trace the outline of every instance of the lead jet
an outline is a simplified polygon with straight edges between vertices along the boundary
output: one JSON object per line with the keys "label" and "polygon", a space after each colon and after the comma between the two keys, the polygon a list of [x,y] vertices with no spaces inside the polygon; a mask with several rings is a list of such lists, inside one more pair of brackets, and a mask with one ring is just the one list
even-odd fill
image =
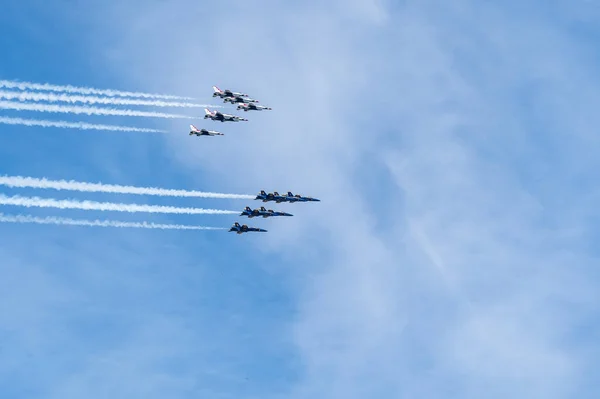
{"label": "lead jet", "polygon": [[208,136],[225,135],[219,132],[205,129],[199,129],[194,126],[195,125],[190,125],[190,130],[189,135],[206,136]]}
{"label": "lead jet", "polygon": [[261,229],[259,228],[249,227],[246,225],[241,225],[237,222],[235,222],[233,226],[230,228],[229,232],[235,232],[238,234],[240,234],[248,232],[267,232],[267,230]]}
{"label": "lead jet", "polygon": [[257,103],[260,101],[247,97],[237,96],[234,96],[230,97],[225,97],[223,101],[224,103],[228,103],[228,102],[232,104],[241,103]]}
{"label": "lead jet", "polygon": [[252,210],[248,205],[240,215],[241,216],[247,216],[250,218],[263,216],[261,217],[265,218],[275,216],[294,216],[288,213],[282,212],[276,212],[272,210],[267,210],[264,206],[257,209]]}
{"label": "lead jet", "polygon": [[244,111],[255,110],[259,111],[266,110],[272,110],[272,108],[256,104],[256,103],[251,102],[249,103],[242,103],[237,106],[237,110],[243,109]]}
{"label": "lead jet", "polygon": [[226,114],[222,113],[218,111],[210,111],[209,109],[205,108],[205,114],[204,119],[210,118],[211,120],[223,122],[229,121],[234,122],[243,121],[247,121],[249,120],[234,115]]}
{"label": "lead jet", "polygon": [[300,195],[293,195],[292,192],[288,191],[287,195],[285,197],[287,202],[320,202],[320,200],[315,198],[309,197],[304,197]]}
{"label": "lead jet", "polygon": [[224,90],[222,90],[216,86],[213,86],[213,97],[218,97],[216,96],[223,98],[240,96],[241,97],[248,97],[248,95],[244,93],[238,92],[234,92],[228,89]]}

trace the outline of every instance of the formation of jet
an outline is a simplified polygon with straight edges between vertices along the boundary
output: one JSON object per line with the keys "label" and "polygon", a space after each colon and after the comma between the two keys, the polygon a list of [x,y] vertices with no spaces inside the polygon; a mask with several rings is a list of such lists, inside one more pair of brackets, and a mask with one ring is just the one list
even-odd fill
{"label": "formation of jet", "polygon": [[206,136],[212,136],[223,135],[225,134],[219,132],[205,129],[199,129],[194,126],[195,125],[190,125],[190,130],[189,135]]}
{"label": "formation of jet", "polygon": [[229,232],[235,232],[239,234],[250,232],[267,232],[267,230],[253,227],[249,227],[246,225],[241,225],[237,222],[236,221],[230,229]]}
{"label": "formation of jet", "polygon": [[255,199],[257,200],[261,200],[265,202],[273,201],[277,203],[286,202],[294,203],[295,202],[319,202],[320,200],[315,198],[309,197],[305,197],[297,194],[295,195],[288,191],[287,195],[281,195],[277,192],[267,193],[262,189]]}
{"label": "formation of jet", "polygon": [[261,217],[265,218],[275,216],[294,216],[288,213],[282,212],[276,212],[272,210],[268,210],[263,207],[256,209],[252,210],[250,207],[246,206],[244,210],[239,216],[247,216],[250,218],[257,217]]}
{"label": "formation of jet", "polygon": [[[272,110],[272,108],[260,105],[258,100],[250,98],[247,94],[240,92],[235,92],[229,89],[223,90],[216,86],[213,86],[213,97],[218,97],[222,99],[224,103],[229,103],[235,106],[237,103],[237,110],[252,111]],[[272,201],[278,203],[286,202],[289,203],[321,201],[315,198],[302,196],[288,191],[286,195],[280,195],[278,192],[268,193],[262,189],[255,199],[265,202]],[[293,216],[292,214],[284,212],[275,211],[271,209],[267,209],[263,206],[257,209],[253,209],[248,206],[246,206],[239,216],[245,216],[249,218],[259,217],[266,218],[278,216]],[[232,122],[247,121],[247,119],[238,116],[215,111],[205,108],[205,112],[204,119],[210,119],[214,121],[227,122]],[[228,230],[237,234],[241,234],[249,232],[267,232],[267,230],[255,227],[250,227],[245,224],[241,225],[237,222]],[[225,135],[217,131],[204,129],[198,129],[195,125],[190,125],[190,135],[205,136]]]}
{"label": "formation of jet", "polygon": [[244,111],[255,110],[259,111],[266,110],[272,110],[272,108],[256,104],[257,103],[251,102],[242,102],[244,103],[240,103],[237,107],[238,110],[243,109]]}
{"label": "formation of jet", "polygon": [[248,120],[237,116],[228,114],[222,113],[219,111],[211,111],[207,108],[205,108],[205,114],[204,119],[211,118],[209,119],[216,121],[225,122],[232,121],[230,122],[248,121]]}

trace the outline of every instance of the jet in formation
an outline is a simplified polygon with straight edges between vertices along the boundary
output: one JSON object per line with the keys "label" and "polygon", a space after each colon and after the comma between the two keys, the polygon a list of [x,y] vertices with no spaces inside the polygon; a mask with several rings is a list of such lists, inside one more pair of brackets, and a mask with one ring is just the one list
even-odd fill
{"label": "jet in formation", "polygon": [[224,90],[222,90],[216,86],[213,86],[213,97],[227,98],[228,97],[248,97],[248,95],[244,93],[238,92],[234,92],[228,89]]}
{"label": "jet in formation", "polygon": [[205,129],[199,129],[194,126],[195,125],[190,125],[190,130],[189,135],[206,136],[212,136],[223,135],[225,134],[219,132]]}
{"label": "jet in formation", "polygon": [[246,206],[244,210],[239,216],[247,216],[250,218],[257,217],[261,217],[265,218],[275,216],[294,216],[288,213],[282,212],[276,212],[272,210],[268,210],[263,207],[256,209],[252,210],[250,207]]}
{"label": "jet in formation", "polygon": [[262,189],[255,199],[257,200],[261,200],[265,202],[273,201],[277,203],[286,202],[294,203],[297,202],[319,202],[320,200],[315,198],[309,197],[305,197],[297,194],[295,195],[290,192],[287,193],[287,195],[281,195],[277,192],[267,193]]}
{"label": "jet in formation", "polygon": [[243,109],[244,111],[255,110],[259,111],[266,110],[272,110],[272,108],[256,104],[257,103],[244,103],[246,102],[239,104],[237,107],[238,110]]}
{"label": "jet in formation", "polygon": [[225,103],[229,103],[233,104],[240,103],[256,103],[260,102],[258,100],[247,97],[237,96],[234,96],[230,97],[225,97],[223,101]]}
{"label": "jet in formation", "polygon": [[215,121],[226,122],[230,121],[231,122],[248,121],[248,120],[237,116],[228,114],[222,113],[218,111],[211,111],[207,108],[205,108],[205,114],[204,119],[206,119],[210,118],[210,119]]}
{"label": "jet in formation", "polygon": [[267,230],[258,228],[250,227],[246,225],[241,225],[237,222],[235,222],[233,226],[230,228],[229,232],[235,232],[239,234],[250,232],[267,232]]}

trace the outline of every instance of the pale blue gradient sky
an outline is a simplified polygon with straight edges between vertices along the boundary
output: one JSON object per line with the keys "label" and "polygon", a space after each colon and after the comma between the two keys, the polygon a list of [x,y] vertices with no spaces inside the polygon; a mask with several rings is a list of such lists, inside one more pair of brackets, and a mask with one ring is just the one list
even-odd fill
{"label": "pale blue gradient sky", "polygon": [[[2,271],[6,277],[0,284],[0,393],[12,398],[202,398],[595,398],[598,394],[598,206],[598,41],[600,9],[596,2],[389,1],[225,2],[214,3],[183,1],[168,3],[153,1],[141,3],[96,2],[79,5],[58,1],[50,10],[33,1],[10,5],[2,19],[2,50],[9,61],[0,66],[1,78],[192,95],[209,102],[211,84],[246,91],[274,110],[247,115],[251,122],[219,126],[227,136],[203,140],[187,137],[187,121],[154,121],[112,117],[112,122],[170,129],[169,137],[1,127],[0,167],[4,173],[241,193],[261,190],[295,191],[322,198],[322,203],[279,206],[295,217],[262,222],[269,234],[239,237],[222,233],[115,231],[51,227],[0,225]],[[229,216],[173,217],[152,217],[152,220],[229,225]],[[92,198],[189,205],[199,201],[88,195]],[[245,201],[202,201],[210,206],[244,207]],[[87,212],[62,212],[73,217],[90,217]],[[213,122],[198,120],[198,127],[215,127]]]}

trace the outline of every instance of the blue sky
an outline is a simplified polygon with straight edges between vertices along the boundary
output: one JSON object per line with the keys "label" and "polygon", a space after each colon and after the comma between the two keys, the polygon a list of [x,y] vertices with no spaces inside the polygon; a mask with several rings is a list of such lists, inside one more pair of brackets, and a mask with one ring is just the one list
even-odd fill
{"label": "blue sky", "polygon": [[[221,1],[217,4],[182,0],[175,2],[53,2],[52,6],[29,0],[7,5],[0,17],[1,78],[193,96],[209,103],[212,84],[248,92],[274,110],[249,115],[250,122],[223,126],[224,137],[195,139],[187,135],[188,121],[116,117],[83,117],[1,111],[1,115],[122,124],[167,129],[169,136],[1,126],[0,167],[2,174],[252,194],[261,189],[298,192],[322,198],[322,203],[279,206],[294,218],[260,222],[270,233],[240,236],[218,232],[168,232],[3,224],[0,228],[0,395],[9,398],[308,398],[594,398],[598,396],[598,210],[598,43],[600,8],[597,2],[362,1],[248,2]],[[100,194],[48,193],[2,188],[1,193],[233,209],[255,204],[237,200],[170,199]],[[228,226],[236,219],[229,216],[130,215],[34,209],[22,213]],[[214,127],[196,109],[198,127]]]}

